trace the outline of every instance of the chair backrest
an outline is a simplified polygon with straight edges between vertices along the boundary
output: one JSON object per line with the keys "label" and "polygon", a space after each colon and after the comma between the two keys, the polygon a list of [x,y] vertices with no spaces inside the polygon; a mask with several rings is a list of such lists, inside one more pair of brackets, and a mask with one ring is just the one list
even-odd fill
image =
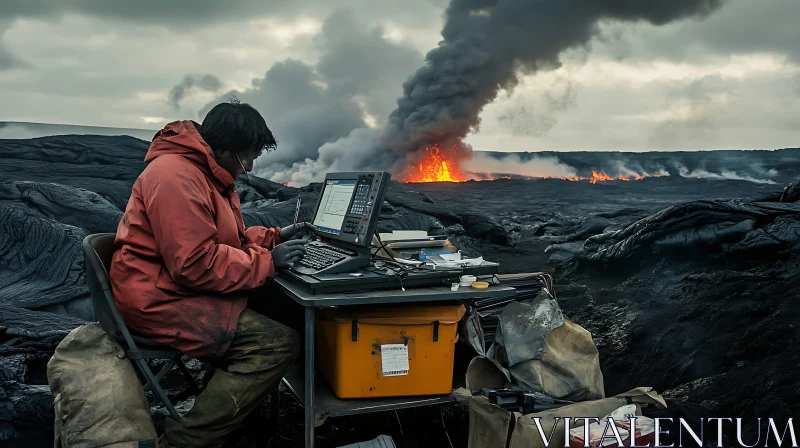
{"label": "chair backrest", "polygon": [[109,271],[114,250],[115,233],[101,233],[89,235],[84,239],[82,244],[85,256],[86,282],[91,295],[96,319],[98,320],[103,330],[113,337],[120,336],[124,325],[113,297],[109,275]]}

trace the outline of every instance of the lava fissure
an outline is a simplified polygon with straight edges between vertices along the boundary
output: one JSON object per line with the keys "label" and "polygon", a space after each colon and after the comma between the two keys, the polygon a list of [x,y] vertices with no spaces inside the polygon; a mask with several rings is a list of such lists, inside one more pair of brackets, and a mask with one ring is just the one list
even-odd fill
{"label": "lava fissure", "polygon": [[409,183],[454,182],[463,182],[471,180],[478,181],[492,181],[500,179],[557,179],[574,182],[587,181],[593,184],[598,182],[642,180],[648,177],[662,177],[662,174],[644,174],[611,176],[605,173],[592,170],[590,176],[553,177],[549,176],[524,176],[511,173],[495,174],[491,173],[465,172],[461,169],[458,160],[454,155],[458,153],[456,146],[450,151],[444,151],[438,144],[424,148],[424,157],[405,170],[399,177],[402,182]]}

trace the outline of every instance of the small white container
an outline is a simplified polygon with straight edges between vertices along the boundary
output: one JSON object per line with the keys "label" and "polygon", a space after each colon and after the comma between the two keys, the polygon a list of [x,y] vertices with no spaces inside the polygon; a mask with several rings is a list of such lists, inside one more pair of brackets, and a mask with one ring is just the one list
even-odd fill
{"label": "small white container", "polygon": [[465,275],[460,277],[460,280],[459,285],[462,286],[469,287],[471,286],[473,282],[477,281],[477,277],[472,275]]}

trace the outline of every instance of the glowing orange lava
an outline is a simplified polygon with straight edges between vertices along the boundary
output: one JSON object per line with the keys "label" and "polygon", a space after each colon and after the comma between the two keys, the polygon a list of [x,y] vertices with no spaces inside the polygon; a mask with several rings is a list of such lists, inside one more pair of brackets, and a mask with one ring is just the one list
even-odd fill
{"label": "glowing orange lava", "polygon": [[424,158],[401,175],[402,182],[462,182],[468,180],[459,167],[455,159],[442,151],[438,144],[425,148],[426,154]]}
{"label": "glowing orange lava", "polygon": [[[400,181],[408,183],[445,182],[463,182],[468,180],[483,181],[492,181],[500,179],[551,179],[547,176],[541,176],[525,177],[513,174],[498,174],[474,172],[463,173],[454,155],[458,149],[454,146],[452,151],[443,151],[439,145],[433,145],[425,148],[425,155],[421,160],[404,171],[399,177]],[[597,182],[642,180],[648,177],[661,177],[665,175],[660,173],[649,175],[638,174],[630,176],[620,175],[613,177],[605,173],[592,170],[591,177],[578,176],[566,177],[558,177],[558,179],[573,182],[587,181],[592,184],[596,184]]]}
{"label": "glowing orange lava", "polygon": [[599,173],[593,170],[592,171],[592,175],[590,179],[589,180],[591,184],[594,184],[599,181],[610,181],[615,179],[611,177],[604,173]]}

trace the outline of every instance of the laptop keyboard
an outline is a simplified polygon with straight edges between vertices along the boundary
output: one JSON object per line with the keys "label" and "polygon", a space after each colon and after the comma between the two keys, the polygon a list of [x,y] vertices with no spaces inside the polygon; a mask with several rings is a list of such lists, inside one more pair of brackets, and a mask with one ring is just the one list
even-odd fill
{"label": "laptop keyboard", "polygon": [[348,258],[357,255],[355,252],[332,246],[310,244],[306,246],[306,254],[298,263],[302,266],[312,269],[321,270],[327,268]]}

